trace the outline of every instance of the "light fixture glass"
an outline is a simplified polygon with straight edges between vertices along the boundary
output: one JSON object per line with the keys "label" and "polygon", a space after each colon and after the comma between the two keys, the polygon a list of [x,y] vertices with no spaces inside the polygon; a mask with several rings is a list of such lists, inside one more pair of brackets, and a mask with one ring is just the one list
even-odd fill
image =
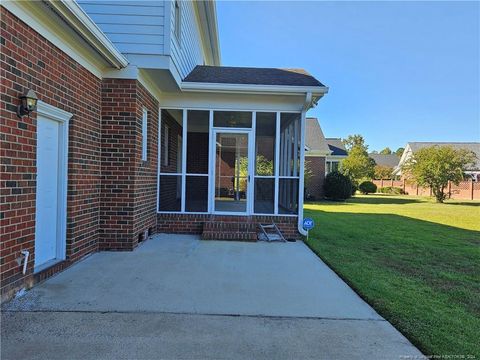
{"label": "light fixture glass", "polygon": [[36,110],[37,103],[38,99],[35,92],[33,90],[29,89],[27,93],[21,96],[20,95],[21,104],[18,106],[17,110],[17,114],[20,118],[26,115],[28,115],[32,112]]}

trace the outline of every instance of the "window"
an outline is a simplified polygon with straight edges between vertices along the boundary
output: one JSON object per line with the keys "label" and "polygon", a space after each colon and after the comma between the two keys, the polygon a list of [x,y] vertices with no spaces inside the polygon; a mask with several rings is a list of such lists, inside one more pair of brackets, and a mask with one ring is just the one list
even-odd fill
{"label": "window", "polygon": [[181,29],[181,15],[180,2],[177,0],[175,0],[174,4],[175,8],[174,19],[174,30],[175,36],[178,42],[180,43]]}
{"label": "window", "polygon": [[142,124],[142,161],[147,161],[147,157],[148,139],[148,112],[146,108],[143,109]]}
{"label": "window", "polygon": [[164,132],[163,147],[162,151],[163,155],[163,165],[165,166],[169,166],[169,141],[170,143],[169,137],[169,133],[170,133],[168,125],[164,125]]}

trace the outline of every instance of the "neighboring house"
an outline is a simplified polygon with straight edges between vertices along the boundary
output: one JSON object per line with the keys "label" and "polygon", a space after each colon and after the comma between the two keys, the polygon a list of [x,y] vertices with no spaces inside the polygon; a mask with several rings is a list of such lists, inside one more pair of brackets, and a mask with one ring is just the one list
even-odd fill
{"label": "neighboring house", "polygon": [[326,172],[325,168],[326,162],[326,158],[332,152],[329,148],[324,135],[317,118],[307,118],[306,121],[305,154],[305,161],[308,162],[308,166],[311,176],[305,184],[305,197],[310,200],[321,199],[324,193],[323,186]]}
{"label": "neighboring house", "polygon": [[480,181],[480,142],[413,142],[409,142],[406,146],[398,164],[394,169],[393,173],[395,176],[402,177],[402,166],[407,163],[415,152],[422,148],[433,146],[451,146],[458,149],[465,149],[471,151],[476,154],[476,160],[474,164],[464,172],[467,174],[475,181]]}
{"label": "neighboring house", "polygon": [[386,154],[370,153],[368,156],[374,160],[376,165],[392,168],[392,170],[398,166],[400,159],[399,155],[393,154]]}
{"label": "neighboring house", "polygon": [[339,138],[326,138],[327,144],[330,150],[331,150],[331,154],[326,157],[326,174],[334,171],[338,171],[340,167],[340,162],[348,156],[348,153],[341,139]]}
{"label": "neighboring house", "polygon": [[[201,234],[205,238],[238,239],[251,240],[256,238],[257,222],[276,222],[287,238],[296,238],[302,233],[305,115],[329,89],[304,70],[297,69],[221,67],[215,6],[213,1],[72,1],[45,1],[1,1],[1,92],[2,140],[1,195],[2,205],[1,270],[2,298],[9,298],[19,289],[46,278],[93,252],[100,250],[132,250],[151,233],[160,232]],[[37,109],[27,116],[17,117],[17,108],[27,90],[33,90],[39,99]],[[22,267],[28,251],[28,262],[24,273]]]}

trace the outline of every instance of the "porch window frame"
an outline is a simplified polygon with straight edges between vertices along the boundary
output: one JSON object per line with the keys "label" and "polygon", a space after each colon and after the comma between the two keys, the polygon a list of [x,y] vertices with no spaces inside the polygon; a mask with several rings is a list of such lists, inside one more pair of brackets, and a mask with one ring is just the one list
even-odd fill
{"label": "porch window frame", "polygon": [[[301,110],[279,110],[267,109],[255,110],[228,108],[182,107],[170,107],[159,107],[158,131],[158,149],[157,188],[157,214],[213,215],[230,216],[268,216],[297,217],[301,216],[303,202],[304,160],[301,155],[298,165],[299,171],[297,176],[280,175],[280,137],[281,113],[297,114],[299,118],[298,146],[300,146],[300,154],[304,140],[304,122],[305,113]],[[249,199],[246,213],[220,212],[214,210],[214,184],[213,171],[215,152],[215,148],[212,144],[217,140],[214,138],[215,130],[230,132],[246,130],[250,131],[249,140],[249,155],[252,159],[249,163],[249,172],[251,179],[248,192]],[[187,123],[188,111],[209,111],[209,145],[208,174],[187,173],[187,150],[188,136]],[[162,110],[175,110],[182,111],[182,166],[181,173],[176,172],[172,173],[161,172],[161,163],[164,159],[162,155]],[[275,144],[274,175],[255,175],[255,159],[257,154],[255,150],[256,132],[256,113],[276,113],[276,131]],[[186,212],[186,182],[187,176],[208,177],[208,197],[207,212]],[[181,193],[181,211],[160,211],[160,176],[180,176],[182,180]],[[255,213],[254,208],[255,178],[274,179],[274,213]],[[281,179],[298,179],[298,208],[296,214],[283,214],[279,212],[279,184]],[[214,127],[214,111],[250,112],[252,116],[252,128]]]}

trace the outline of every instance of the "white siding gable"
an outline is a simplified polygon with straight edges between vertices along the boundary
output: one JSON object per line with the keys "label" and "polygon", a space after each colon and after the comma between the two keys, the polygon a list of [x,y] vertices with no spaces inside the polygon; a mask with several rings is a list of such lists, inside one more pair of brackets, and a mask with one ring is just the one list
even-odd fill
{"label": "white siding gable", "polygon": [[79,4],[122,53],[127,54],[163,55],[165,51],[165,39],[164,35],[165,15],[165,2],[161,0],[154,1],[86,0],[78,0]]}

